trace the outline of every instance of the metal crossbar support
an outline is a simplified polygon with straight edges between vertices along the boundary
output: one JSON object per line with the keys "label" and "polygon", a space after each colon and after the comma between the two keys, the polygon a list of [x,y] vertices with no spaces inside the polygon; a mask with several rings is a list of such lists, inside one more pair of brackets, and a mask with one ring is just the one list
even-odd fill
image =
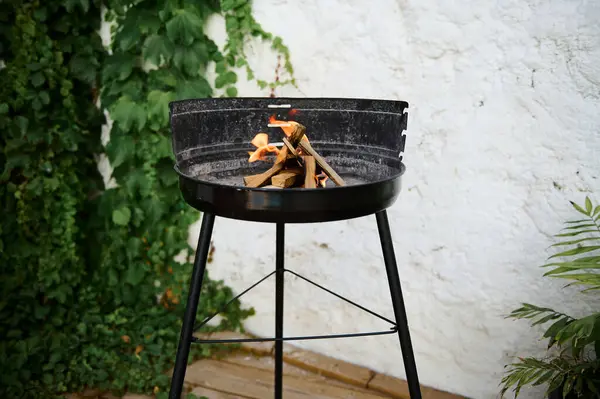
{"label": "metal crossbar support", "polygon": [[[400,283],[389,224],[386,212],[381,210],[376,217],[393,307],[396,322],[378,314],[284,267],[284,223],[276,224],[276,269],[255,283],[231,300],[219,311],[203,320],[194,329],[195,319],[215,216],[211,214],[204,214],[198,245],[188,300],[179,343],[169,399],[180,399],[187,365],[187,360],[191,343],[211,343],[216,344],[258,342],[275,342],[275,376],[274,385],[275,399],[281,399],[283,392],[282,378],[283,374],[283,341],[290,341],[356,337],[393,334],[398,333],[411,399],[421,399],[420,388]],[[283,330],[284,304],[284,275],[287,272],[392,325],[389,330],[341,334],[319,335],[284,337]],[[276,277],[275,302],[275,338],[208,339],[201,339],[193,336],[193,332],[205,325],[232,303],[273,275]]]}
{"label": "metal crossbar support", "polygon": [[292,341],[313,340],[324,339],[347,338],[382,335],[395,334],[398,332],[397,327],[393,327],[389,330],[355,333],[321,335],[301,336],[266,338],[251,338],[229,339],[202,339],[195,337],[191,338],[194,343],[218,344],[233,343],[241,343],[264,342],[275,342]]}
{"label": "metal crossbar support", "polygon": [[[283,273],[289,273],[346,302],[390,324],[396,332],[396,323],[389,319],[351,300],[340,295],[317,283],[291,270],[283,268]],[[259,285],[270,277],[277,273],[276,269],[256,282],[226,303],[222,308],[196,325],[193,331],[197,331],[200,329],[218,315],[226,310],[230,304],[240,299],[244,295]],[[255,338],[246,342],[264,342],[275,341],[278,339],[272,338],[259,338],[263,341],[256,341]],[[202,342],[210,342],[207,340],[202,340]],[[230,342],[240,342],[239,340]],[[350,334],[344,334],[345,337]],[[364,335],[362,332],[360,336]]]}

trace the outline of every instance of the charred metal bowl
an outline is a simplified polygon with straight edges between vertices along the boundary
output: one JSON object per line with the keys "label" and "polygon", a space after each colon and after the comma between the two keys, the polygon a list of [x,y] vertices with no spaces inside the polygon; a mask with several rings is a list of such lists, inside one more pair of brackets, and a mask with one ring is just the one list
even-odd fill
{"label": "charred metal bowl", "polygon": [[[408,103],[403,101],[331,98],[211,98],[178,101],[170,103],[170,115],[173,149],[176,160],[175,169],[179,176],[180,189],[186,202],[196,209],[223,217],[249,221],[299,223],[325,222],[364,216],[386,209],[394,203],[398,196],[405,167],[402,161],[406,135]],[[277,189],[244,187],[243,177],[265,171],[272,164],[262,161],[248,163],[248,152],[256,150],[249,142],[259,132],[268,133],[270,143],[281,143],[282,135],[280,128],[266,126],[272,114],[279,120],[294,120],[304,125],[313,148],[318,151],[345,181],[347,185],[314,189],[296,188]]]}

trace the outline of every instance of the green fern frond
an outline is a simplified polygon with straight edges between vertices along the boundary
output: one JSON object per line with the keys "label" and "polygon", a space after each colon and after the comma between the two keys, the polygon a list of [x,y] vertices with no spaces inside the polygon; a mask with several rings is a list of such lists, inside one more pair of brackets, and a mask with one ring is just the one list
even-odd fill
{"label": "green fern frond", "polygon": [[567,285],[581,285],[586,286],[585,292],[600,289],[600,255],[600,245],[582,245],[584,244],[596,244],[600,239],[600,205],[594,206],[590,198],[586,197],[584,207],[572,202],[571,203],[576,211],[586,216],[585,219],[574,220],[566,222],[567,226],[563,229],[570,232],[555,235],[557,237],[572,237],[586,234],[585,237],[572,240],[561,241],[552,245],[552,247],[572,247],[552,255],[547,259],[566,258],[564,262],[554,262],[545,264],[541,267],[553,267],[543,275],[572,281]]}
{"label": "green fern frond", "polygon": [[525,385],[537,386],[547,384],[546,396],[547,395],[564,385],[563,390],[564,395],[574,389],[578,393],[588,392],[597,393],[600,391],[600,380],[597,375],[600,368],[600,360],[584,361],[578,361],[565,357],[560,357],[544,360],[529,357],[527,358],[520,358],[518,363],[509,364],[507,373],[501,382],[501,395],[504,395],[512,387],[516,399]]}
{"label": "green fern frond", "polygon": [[[521,307],[512,311],[507,317],[518,319],[529,319],[532,326],[553,322],[545,331],[543,337],[548,339],[548,349],[556,346],[561,348],[560,354],[552,358],[543,360],[532,358],[521,358],[519,362],[510,365],[502,381],[502,394],[512,387],[516,398],[525,385],[547,385],[547,394],[561,388],[564,397],[573,391],[581,397],[600,397],[600,313],[596,313],[577,319],[549,308],[524,303]],[[550,256],[547,260],[553,260],[541,266],[549,269],[544,276],[570,280],[567,286],[577,284],[585,287],[584,292],[600,289],[600,247],[600,205],[594,206],[590,198],[586,197],[584,206],[571,202],[574,209],[586,217],[583,219],[567,221],[562,233],[555,236],[561,238],[568,236],[550,247],[562,247],[560,251]],[[562,258],[562,262],[555,259]],[[593,358],[587,359],[590,354]],[[570,237],[581,236],[574,239]]]}

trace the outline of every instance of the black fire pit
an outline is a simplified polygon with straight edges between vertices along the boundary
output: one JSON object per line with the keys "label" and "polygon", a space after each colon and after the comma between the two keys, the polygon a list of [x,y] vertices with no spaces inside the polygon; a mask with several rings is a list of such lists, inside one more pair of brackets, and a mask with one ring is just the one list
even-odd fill
{"label": "black fire pit", "polygon": [[[421,398],[419,384],[386,209],[398,198],[405,166],[402,162],[407,122],[407,102],[362,99],[291,98],[222,98],[178,101],[170,103],[170,113],[174,152],[181,191],[186,202],[203,213],[202,225],[195,258],[193,275],[177,355],[170,395],[171,399],[180,399],[191,342],[216,343],[262,341],[275,341],[275,399],[281,398],[283,393],[282,376],[283,341],[390,334],[398,334],[411,398]],[[243,340],[203,340],[193,337],[193,332],[207,323],[214,315],[197,325],[195,319],[215,216],[251,221],[276,223],[276,270],[240,294],[236,299],[272,275],[276,277],[275,308],[275,337]],[[311,281],[284,267],[284,223],[309,223],[334,221],[365,216],[375,213],[382,247],[395,317],[393,322]],[[345,186],[276,189],[245,187],[243,177],[266,171],[273,164],[266,161],[248,163],[248,152],[256,150],[249,142],[259,132],[267,133],[271,144],[280,144],[282,135],[279,127],[266,127],[272,115],[279,121],[293,120],[305,126],[311,145],[345,181]],[[389,330],[361,333],[295,337],[283,337],[283,289],[285,272],[290,273],[391,324]]]}

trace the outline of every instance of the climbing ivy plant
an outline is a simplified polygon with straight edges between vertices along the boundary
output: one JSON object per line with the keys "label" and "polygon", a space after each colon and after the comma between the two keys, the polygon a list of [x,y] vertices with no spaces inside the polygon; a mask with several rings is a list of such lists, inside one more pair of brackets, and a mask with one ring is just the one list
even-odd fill
{"label": "climbing ivy plant", "polygon": [[[0,2],[0,144],[0,200],[2,215],[0,227],[0,345],[0,397],[15,398],[49,398],[91,387],[118,394],[125,391],[166,396],[168,372],[174,361],[193,255],[187,243],[189,226],[200,217],[182,199],[178,189],[170,143],[168,103],[173,100],[217,96],[237,96],[238,71],[243,71],[262,88],[295,84],[288,51],[280,39],[264,31],[252,16],[249,0],[106,0],[11,0]],[[243,50],[250,37],[266,40],[283,60],[289,79],[257,80]],[[234,294],[223,282],[207,279],[201,296],[200,319],[222,307]],[[214,330],[242,329],[242,321],[254,312],[234,301]],[[204,32],[207,19],[214,14],[224,15],[228,39],[222,51]],[[96,165],[103,152],[111,164],[113,185],[106,187]],[[99,33],[102,12],[112,27],[110,47],[103,46]],[[209,355],[214,348],[204,345],[193,348],[190,358]],[[104,148],[101,142],[101,127],[110,121],[110,139]],[[215,67],[216,80],[207,80],[209,69]],[[174,260],[183,253],[184,261]]]}

